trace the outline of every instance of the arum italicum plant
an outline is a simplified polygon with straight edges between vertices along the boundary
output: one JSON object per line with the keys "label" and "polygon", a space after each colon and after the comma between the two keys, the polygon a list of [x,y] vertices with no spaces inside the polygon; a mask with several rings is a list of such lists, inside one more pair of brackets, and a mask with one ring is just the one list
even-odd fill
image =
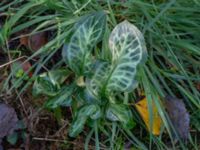
{"label": "arum italicum plant", "polygon": [[[74,81],[69,84],[62,87],[57,86],[58,81],[54,80],[50,71],[47,79],[42,76],[36,80],[34,85],[36,93],[36,95],[41,87],[37,82],[39,79],[44,80],[48,83],[53,83],[52,88],[52,92],[48,95],[52,96],[55,85],[58,89],[54,96],[62,96],[58,99],[50,98],[46,105],[53,108],[61,104],[67,106],[73,105],[72,109],[76,109],[72,123],[70,127],[70,136],[75,137],[82,131],[85,124],[88,120],[92,126],[93,125],[101,120],[105,120],[115,122],[119,122],[123,128],[128,129],[134,128],[135,124],[131,109],[123,100],[118,98],[117,94],[125,92],[132,92],[138,85],[136,78],[138,67],[142,67],[147,58],[147,53],[143,35],[141,33],[135,26],[127,21],[123,21],[116,26],[111,33],[108,42],[111,55],[111,61],[101,59],[94,55],[94,51],[96,50],[97,44],[100,44],[103,39],[107,22],[105,12],[97,12],[92,14],[91,14],[84,17],[74,25],[74,29],[70,39],[63,47],[62,56],[66,64],[75,75]],[[68,98],[66,103],[66,97]]]}

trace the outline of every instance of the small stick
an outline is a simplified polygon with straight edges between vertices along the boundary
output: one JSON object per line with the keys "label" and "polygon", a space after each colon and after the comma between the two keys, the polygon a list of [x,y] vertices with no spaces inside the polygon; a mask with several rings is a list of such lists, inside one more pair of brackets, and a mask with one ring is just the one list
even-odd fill
{"label": "small stick", "polygon": [[0,69],[15,62],[19,60],[27,57],[28,56],[22,56],[14,60],[8,62],[2,65],[0,65]]}

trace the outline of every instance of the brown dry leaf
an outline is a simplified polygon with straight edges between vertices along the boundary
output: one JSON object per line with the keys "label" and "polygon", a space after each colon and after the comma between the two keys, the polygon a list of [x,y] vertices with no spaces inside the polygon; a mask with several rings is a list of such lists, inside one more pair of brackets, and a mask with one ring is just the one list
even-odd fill
{"label": "brown dry leaf", "polygon": [[22,63],[22,68],[24,71],[24,72],[28,73],[28,76],[31,77],[32,77],[32,73],[33,72],[29,71],[31,67],[31,65],[29,61],[24,62],[26,63]]}
{"label": "brown dry leaf", "polygon": [[[137,110],[141,116],[147,127],[150,132],[150,122],[149,113],[147,101],[146,97],[144,97],[144,98],[135,104],[135,106]],[[154,135],[158,135],[160,134],[161,124],[162,126],[162,121],[154,104],[151,106],[153,106],[152,111],[153,109],[153,115],[152,119],[153,117],[152,126],[152,132]]]}
{"label": "brown dry leaf", "polygon": [[48,42],[47,33],[45,32],[40,32],[42,33],[38,33],[31,36],[25,36],[20,38],[20,44],[25,46],[27,48],[31,50],[36,51],[38,50]]}
{"label": "brown dry leaf", "polygon": [[170,119],[175,129],[178,133],[181,138],[185,140],[188,139],[189,133],[189,126],[190,118],[189,114],[186,109],[184,104],[183,101],[175,97],[170,96],[166,96],[165,99],[165,103],[166,109],[168,113]]}
{"label": "brown dry leaf", "polygon": [[31,50],[36,51],[38,50],[48,42],[47,35],[47,33],[46,32],[42,32],[40,33],[35,34],[31,36],[30,36],[28,41],[28,45]]}
{"label": "brown dry leaf", "polygon": [[15,129],[16,129],[16,125],[18,121],[18,120],[15,110],[13,108],[6,104],[0,104],[0,139],[1,139],[6,136],[12,134]]}
{"label": "brown dry leaf", "polygon": [[24,47],[28,47],[28,41],[29,37],[28,36],[24,36],[20,38],[20,44],[26,46]]}

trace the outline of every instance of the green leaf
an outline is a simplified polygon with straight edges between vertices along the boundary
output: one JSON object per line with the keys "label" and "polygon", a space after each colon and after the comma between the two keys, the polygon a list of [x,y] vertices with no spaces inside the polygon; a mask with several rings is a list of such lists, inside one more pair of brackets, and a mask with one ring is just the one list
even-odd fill
{"label": "green leaf", "polygon": [[92,59],[91,52],[94,47],[102,38],[104,31],[106,23],[106,16],[104,12],[98,12],[82,18],[75,26],[75,31],[71,38],[69,43],[68,45],[64,45],[63,50],[63,58],[74,72],[79,75],[82,75],[88,72],[91,64],[92,63]]}
{"label": "green leaf", "polygon": [[17,79],[18,78],[23,77],[24,73],[24,71],[22,66],[23,65],[19,63],[21,62],[18,61],[14,62],[11,66],[11,70]]}
{"label": "green leaf", "polygon": [[75,137],[84,130],[83,129],[85,123],[87,119],[87,117],[83,116],[80,118],[75,118],[75,119],[70,127],[69,132],[69,136],[71,137]]}
{"label": "green leaf", "polygon": [[101,103],[100,99],[97,99],[99,98],[93,95],[95,94],[91,93],[92,91],[87,89],[86,87],[82,93],[82,99],[88,104],[100,104]]}
{"label": "green leaf", "polygon": [[97,61],[95,64],[95,68],[96,68],[95,72],[91,80],[87,78],[86,79],[86,87],[88,92],[90,92],[90,95],[93,95],[93,97],[99,97],[97,96],[102,94],[100,93],[103,88],[105,84],[105,79],[109,78],[108,77],[109,72],[110,68],[111,67],[109,63],[104,61]]}
{"label": "green leaf", "polygon": [[116,26],[112,32],[109,39],[109,44],[112,54],[112,69],[107,80],[107,88],[108,90],[121,91],[129,91],[133,89],[136,85],[136,82],[134,78],[136,74],[136,71],[138,64],[145,61],[147,56],[146,48],[143,35],[142,34],[136,27],[127,21],[124,21]]}
{"label": "green leaf", "polygon": [[10,144],[15,145],[17,143],[18,137],[18,133],[14,132],[13,134],[7,136],[7,140]]}
{"label": "green leaf", "polygon": [[101,111],[99,106],[94,104],[90,104],[92,105],[87,105],[82,107],[79,112],[81,116],[87,116],[91,118],[92,119],[97,119],[101,117]]}
{"label": "green leaf", "polygon": [[112,61],[110,65],[108,63],[104,62],[100,63],[96,70],[94,75],[92,79],[89,81],[88,88],[92,90],[95,95],[100,91],[109,94],[111,90],[112,91],[118,91],[123,92],[128,91],[126,92],[133,90],[137,85],[137,80],[136,82],[135,77],[137,70],[137,66],[140,64],[144,63],[146,61],[147,53],[145,45],[144,38],[141,32],[133,25],[127,21],[124,21],[116,26],[112,32],[109,39],[109,46],[112,53]]}
{"label": "green leaf", "polygon": [[72,86],[66,86],[62,87],[59,93],[55,96],[49,99],[45,105],[47,108],[51,108],[52,109],[56,108],[60,106],[71,106],[72,100],[72,94],[74,90],[74,85],[70,85]]}
{"label": "green leaf", "polygon": [[36,96],[42,94],[50,96],[54,96],[58,93],[60,88],[58,84],[56,84],[53,82],[52,81],[49,77],[44,74],[43,74],[38,77],[36,79],[33,86],[32,92],[34,96]]}
{"label": "green leaf", "polygon": [[97,105],[93,105],[94,104],[90,105],[86,105],[82,107],[79,109],[77,114],[76,115],[70,128],[70,134],[68,134],[72,137],[76,137],[79,133],[81,133],[83,129],[85,123],[88,118],[89,117],[94,120],[95,120],[101,117],[102,114],[99,106]]}
{"label": "green leaf", "polygon": [[35,96],[40,94],[44,94],[50,96],[54,96],[58,94],[60,89],[60,84],[62,84],[66,79],[69,76],[70,72],[69,70],[65,69],[60,69],[56,70],[53,70],[49,72],[44,73],[42,74],[38,77],[36,79],[33,86],[33,91],[32,91]]}
{"label": "green leaf", "polygon": [[19,120],[17,123],[16,128],[17,130],[21,129],[19,130],[26,129],[26,126],[23,120]]}
{"label": "green leaf", "polygon": [[72,72],[65,68],[61,69],[53,70],[49,72],[48,71],[48,75],[52,80],[53,82],[57,82],[58,84],[62,84],[67,78],[71,73]]}
{"label": "green leaf", "polygon": [[131,110],[129,107],[123,104],[113,104],[111,103],[108,107],[106,111],[106,118],[110,120],[116,122],[114,121],[118,121],[121,122],[124,128],[129,129],[133,128],[135,125],[135,121],[134,123],[133,118]]}

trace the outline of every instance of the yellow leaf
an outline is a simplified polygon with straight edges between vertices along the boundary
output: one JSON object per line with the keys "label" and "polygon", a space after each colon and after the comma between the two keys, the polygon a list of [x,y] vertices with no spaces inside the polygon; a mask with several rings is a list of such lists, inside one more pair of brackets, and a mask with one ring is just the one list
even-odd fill
{"label": "yellow leaf", "polygon": [[[137,110],[141,116],[147,127],[150,132],[150,122],[149,113],[147,101],[146,97],[144,97],[144,98],[135,104],[135,106]],[[152,133],[155,135],[159,135],[160,133],[161,126],[162,122],[157,110],[154,104],[152,104],[153,110],[152,108],[153,112],[152,111],[153,115],[152,128]]]}

